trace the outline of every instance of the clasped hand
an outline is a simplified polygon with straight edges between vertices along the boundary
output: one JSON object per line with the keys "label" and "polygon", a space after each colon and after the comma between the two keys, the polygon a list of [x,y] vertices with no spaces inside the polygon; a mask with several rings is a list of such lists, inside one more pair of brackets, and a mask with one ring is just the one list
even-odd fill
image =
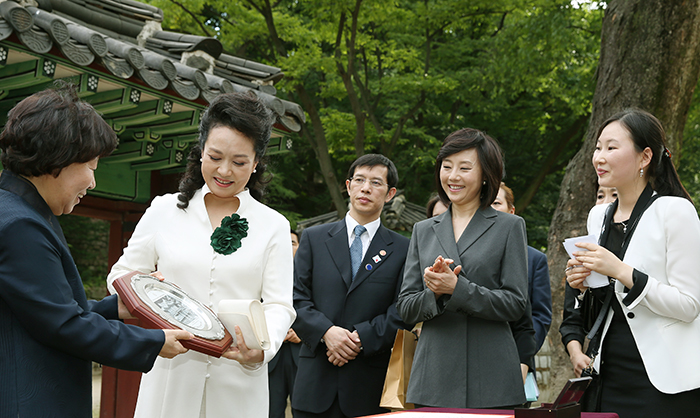
{"label": "clasped hand", "polygon": [[624,263],[616,256],[606,248],[594,243],[578,243],[575,245],[588,251],[578,251],[573,253],[574,258],[567,261],[566,277],[567,281],[571,287],[583,291],[588,288],[582,283],[590,274],[591,271],[595,271],[605,276],[612,277],[620,281],[628,288],[632,288],[632,268]]}
{"label": "clasped hand", "polygon": [[323,337],[327,348],[328,361],[336,366],[341,367],[357,357],[361,350],[362,344],[357,331],[351,332],[343,327],[333,326],[326,331]]}
{"label": "clasped hand", "polygon": [[443,294],[451,294],[453,293],[457,283],[457,277],[462,269],[461,265],[455,267],[454,272],[449,266],[454,263],[454,260],[444,258],[440,255],[436,259],[432,266],[425,268],[424,273],[424,282],[427,288],[434,292],[437,297]]}

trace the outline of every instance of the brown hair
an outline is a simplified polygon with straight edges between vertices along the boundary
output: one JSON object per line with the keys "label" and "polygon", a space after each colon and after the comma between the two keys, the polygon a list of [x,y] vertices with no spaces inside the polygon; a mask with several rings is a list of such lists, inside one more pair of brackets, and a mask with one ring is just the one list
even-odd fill
{"label": "brown hair", "polygon": [[500,189],[503,189],[505,193],[505,198],[508,210],[509,209],[510,210],[515,208],[514,203],[514,195],[512,189],[507,186],[504,182],[500,182]]}

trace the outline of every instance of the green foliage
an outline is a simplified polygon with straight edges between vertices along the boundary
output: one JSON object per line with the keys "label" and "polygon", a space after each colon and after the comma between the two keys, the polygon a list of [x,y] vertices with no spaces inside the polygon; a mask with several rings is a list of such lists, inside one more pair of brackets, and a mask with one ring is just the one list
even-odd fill
{"label": "green foliage", "polygon": [[[269,187],[268,202],[295,221],[333,210],[328,188],[343,187],[346,169],[357,153],[355,136],[365,141],[361,152],[382,152],[396,162],[401,179],[399,184],[410,201],[424,203],[435,187],[433,176],[435,156],[446,134],[463,127],[476,127],[499,139],[507,161],[507,180],[518,198],[534,183],[535,194],[527,207],[519,207],[527,221],[531,240],[537,246],[546,245],[546,231],[556,200],[563,167],[580,146],[583,132],[568,132],[590,113],[600,39],[602,11],[583,1],[576,8],[567,0],[393,0],[361,0],[355,27],[353,17],[357,1],[309,0],[279,0],[272,5],[261,0],[153,0],[149,3],[165,9],[164,29],[216,36],[230,53],[283,68],[286,78],[276,85],[279,97],[300,103],[299,89],[306,91],[319,115],[324,132],[319,136],[309,120],[305,128],[310,136],[326,142],[338,185],[323,184],[318,158],[323,158],[316,143],[296,140],[292,154],[273,157],[273,170],[277,175]],[[565,141],[567,146],[555,147]]]}
{"label": "green foliage", "polygon": [[82,279],[86,293],[89,299],[102,299],[107,295],[106,280],[108,272],[108,248],[109,222],[79,216],[65,215],[58,218],[69,246],[70,251]]}
{"label": "green foliage", "polygon": [[[679,176],[683,184],[693,200],[696,208],[700,211],[700,175],[697,168],[700,167],[700,91],[696,87],[684,130],[683,139],[682,150],[672,150],[673,154],[680,153],[680,163],[678,167]],[[674,161],[678,161],[675,154],[673,155]]]}

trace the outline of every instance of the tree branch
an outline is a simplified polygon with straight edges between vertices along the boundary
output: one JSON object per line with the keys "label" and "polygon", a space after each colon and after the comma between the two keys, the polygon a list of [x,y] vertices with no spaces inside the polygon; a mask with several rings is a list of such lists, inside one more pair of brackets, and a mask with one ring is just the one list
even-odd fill
{"label": "tree branch", "polygon": [[170,0],[171,2],[179,7],[192,18],[202,30],[207,37],[211,37],[212,36],[204,25],[200,21],[195,13],[191,11],[187,8],[181,3],[174,0]]}
{"label": "tree branch", "polygon": [[424,91],[422,91],[419,99],[414,106],[405,113],[399,120],[392,136],[389,147],[385,155],[389,156],[393,154],[393,150],[402,134],[403,128],[405,124],[424,104],[426,99],[426,95]]}
{"label": "tree branch", "polygon": [[578,118],[567,130],[563,135],[561,140],[557,142],[555,146],[551,148],[550,152],[540,167],[539,171],[526,190],[519,198],[515,206],[517,215],[523,213],[534,197],[534,196],[544,180],[545,177],[559,167],[556,163],[561,154],[567,149],[567,146],[573,138],[581,137],[582,133],[581,130],[585,125],[590,115],[585,115]]}

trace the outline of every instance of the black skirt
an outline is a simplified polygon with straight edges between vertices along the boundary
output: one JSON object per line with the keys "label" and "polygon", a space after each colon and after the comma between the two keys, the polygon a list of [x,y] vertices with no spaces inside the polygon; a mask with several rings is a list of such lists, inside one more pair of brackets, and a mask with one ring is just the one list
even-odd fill
{"label": "black skirt", "polygon": [[660,392],[650,382],[629,326],[618,303],[613,299],[613,318],[603,343],[601,372],[602,384],[601,412],[615,412],[622,418],[696,417],[700,416],[700,389],[693,390],[671,395]]}

